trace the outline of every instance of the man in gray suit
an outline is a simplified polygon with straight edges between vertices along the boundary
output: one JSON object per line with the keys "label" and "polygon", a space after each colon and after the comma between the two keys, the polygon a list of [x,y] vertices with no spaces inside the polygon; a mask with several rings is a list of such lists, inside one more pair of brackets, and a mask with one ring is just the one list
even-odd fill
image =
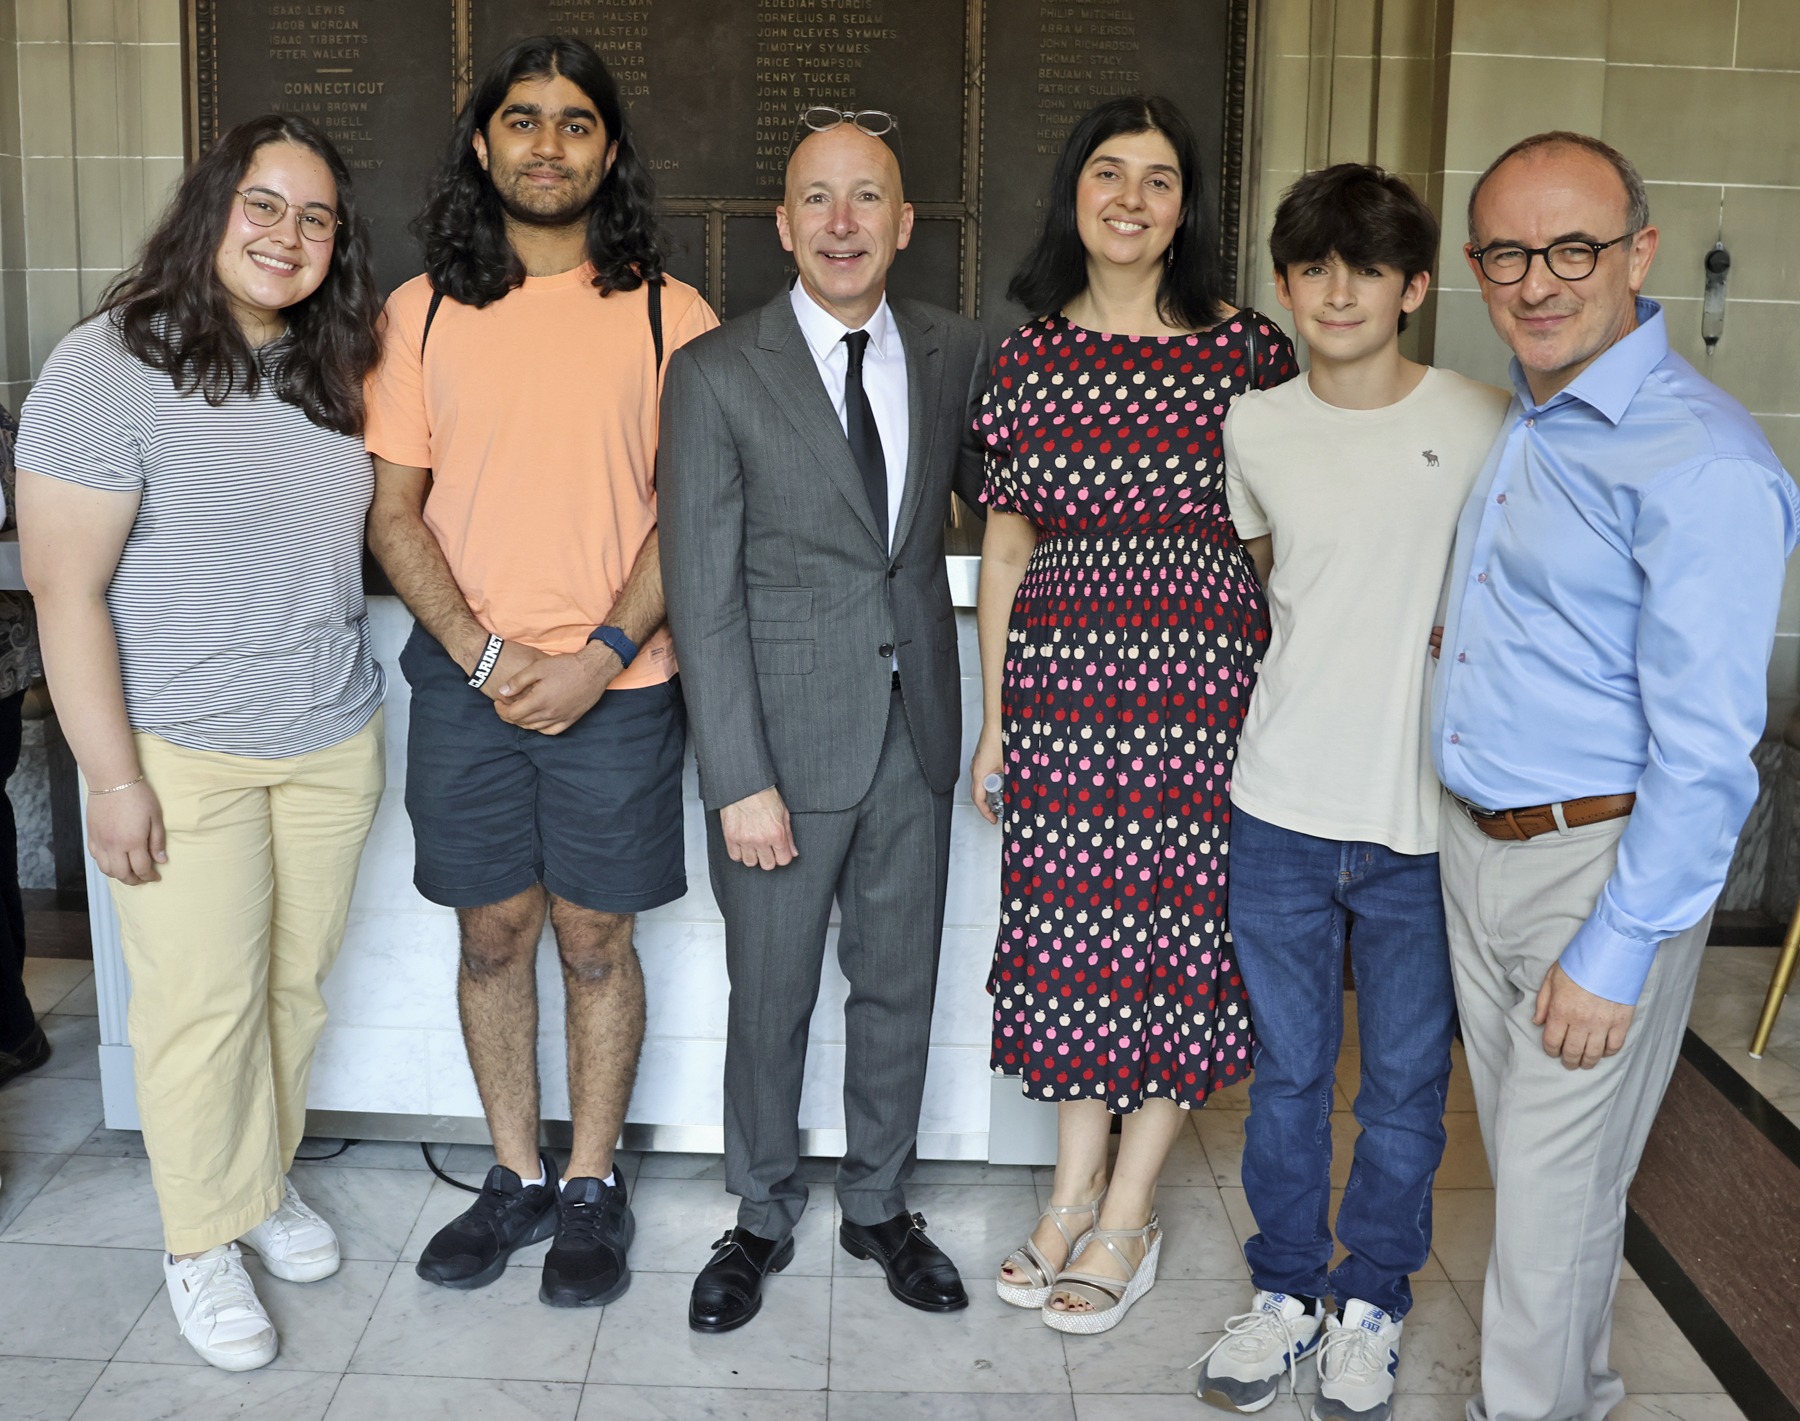
{"label": "man in gray suit", "polygon": [[981,466],[970,423],[989,368],[984,338],[973,322],[923,303],[885,299],[886,273],[913,228],[894,152],[878,137],[889,115],[809,110],[810,132],[791,154],[777,227],[800,281],[767,305],[687,344],[669,362],[658,470],[663,576],[699,765],[713,884],[725,921],[731,992],[724,1080],[726,1188],[740,1199],[737,1227],[720,1240],[694,1287],[689,1325],[710,1333],[742,1326],[760,1309],[763,1276],[787,1265],[808,1192],[800,1177],[797,1109],[832,900],[840,905],[839,959],[846,976],[844,1098],[848,1145],[837,1175],[844,1249],[882,1265],[897,1299],[926,1311],[956,1311],[968,1301],[956,1270],[906,1208],[902,1188],[914,1162],[945,898],[951,799],[962,765],[957,631],[944,566],[942,530],[952,487],[973,503]]}

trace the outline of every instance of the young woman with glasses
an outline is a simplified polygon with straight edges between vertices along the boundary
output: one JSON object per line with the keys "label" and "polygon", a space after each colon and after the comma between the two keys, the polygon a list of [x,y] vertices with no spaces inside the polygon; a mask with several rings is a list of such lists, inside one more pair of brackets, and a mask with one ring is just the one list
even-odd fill
{"label": "young woman with glasses", "polygon": [[337,1271],[338,1240],[286,1177],[302,1134],[309,1065],[327,1011],[319,990],[340,946],[358,861],[383,785],[382,676],[371,652],[359,561],[373,475],[360,438],[363,378],[376,360],[377,295],[370,275],[368,240],[343,163],[321,130],[303,119],[271,115],[232,129],[190,168],[136,263],[103,297],[99,311],[58,343],[24,408],[17,452],[21,554],[38,609],[48,682],[86,786],[89,848],[113,887],[132,992],[129,1015],[141,1121],[164,1230],[166,1284],[181,1334],[208,1363],[233,1371],[266,1365],[278,1339],[240,1258],[240,1241],[257,1251],[267,1274],[302,1283]]}
{"label": "young woman with glasses", "polygon": [[[1269,319],[1224,303],[1192,130],[1172,103],[1155,97],[1108,100],[1080,119],[1057,160],[1040,235],[1008,291],[1035,319],[1002,342],[976,427],[988,446],[985,529],[978,612],[986,716],[971,768],[971,798],[993,823],[982,781],[1003,777],[1001,923],[990,987],[995,999],[992,1069],[1021,1078],[1026,1096],[1059,1104],[1059,1151],[1049,1210],[998,1274],[998,1295],[1067,1333],[1108,1331],[1154,1281],[1161,1238],[1153,1205],[1158,1176],[1191,1108],[1249,1073],[1251,1028],[1225,922],[1226,782],[1267,626],[1257,580],[1226,513],[1219,427],[1243,391],[1280,383],[1296,371],[1292,345]],[[1108,1170],[1112,1116],[1123,1117],[1118,1155]]]}

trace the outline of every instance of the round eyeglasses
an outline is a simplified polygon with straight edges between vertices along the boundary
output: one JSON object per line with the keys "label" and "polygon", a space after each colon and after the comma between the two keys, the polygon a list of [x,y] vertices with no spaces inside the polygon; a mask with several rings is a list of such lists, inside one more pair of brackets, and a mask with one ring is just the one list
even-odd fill
{"label": "round eyeglasses", "polygon": [[883,110],[842,110],[828,106],[813,106],[803,110],[800,117],[804,127],[816,132],[825,132],[847,122],[869,136],[881,137],[897,130],[900,126],[897,117]]}
{"label": "round eyeglasses", "polygon": [[[281,223],[290,209],[290,203],[280,195],[261,188],[238,190],[247,220],[253,225],[263,228],[273,228]],[[301,235],[309,241],[324,243],[333,239],[343,221],[330,208],[314,205],[297,208],[297,223]]]}
{"label": "round eyeglasses", "polygon": [[1470,251],[1487,280],[1494,285],[1517,285],[1525,279],[1533,259],[1541,257],[1552,276],[1567,281],[1579,281],[1591,275],[1596,267],[1601,253],[1635,236],[1640,229],[1635,229],[1609,241],[1597,242],[1580,239],[1564,239],[1545,247],[1531,248],[1511,243],[1496,243]]}

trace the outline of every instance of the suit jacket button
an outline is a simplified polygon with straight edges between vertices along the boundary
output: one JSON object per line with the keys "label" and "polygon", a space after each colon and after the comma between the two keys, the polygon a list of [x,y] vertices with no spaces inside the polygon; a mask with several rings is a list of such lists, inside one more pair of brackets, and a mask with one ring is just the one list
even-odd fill
{"label": "suit jacket button", "polygon": [[895,578],[899,569],[897,564],[888,568],[887,577],[891,580]]}
{"label": "suit jacket button", "polygon": [[887,658],[891,658],[895,649],[893,643],[882,643],[878,649],[878,654],[882,657]]}

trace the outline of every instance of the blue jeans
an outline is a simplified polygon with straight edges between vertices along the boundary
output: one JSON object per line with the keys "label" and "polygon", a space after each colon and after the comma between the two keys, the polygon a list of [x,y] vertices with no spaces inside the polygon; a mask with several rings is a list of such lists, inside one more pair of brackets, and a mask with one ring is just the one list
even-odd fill
{"label": "blue jeans", "polygon": [[[1246,1260],[1257,1288],[1305,1296],[1355,1297],[1402,1318],[1411,1306],[1409,1275],[1424,1265],[1430,1250],[1432,1183],[1446,1143],[1443,1125],[1455,1012],[1437,855],[1404,855],[1381,845],[1324,839],[1277,827],[1234,807],[1229,860],[1229,922],[1257,1033],[1241,1180],[1260,1231],[1245,1244]],[[1350,940],[1363,1069],[1353,1111],[1361,1128],[1336,1226],[1348,1258],[1327,1273],[1334,1248],[1329,1221],[1334,1074],[1343,1031],[1342,965],[1347,923],[1355,926]]]}

